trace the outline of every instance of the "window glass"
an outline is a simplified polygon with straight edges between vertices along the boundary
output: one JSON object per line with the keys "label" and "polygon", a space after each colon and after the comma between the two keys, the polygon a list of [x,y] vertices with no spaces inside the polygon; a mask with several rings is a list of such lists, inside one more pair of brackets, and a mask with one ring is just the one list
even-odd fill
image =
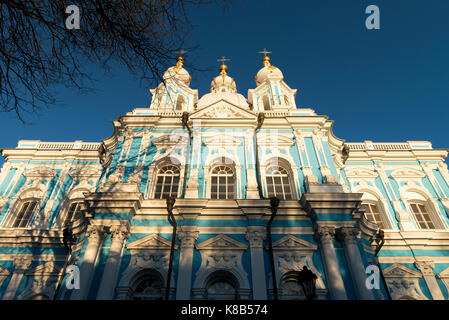
{"label": "window glass", "polygon": [[288,174],[288,172],[285,168],[272,165],[267,168],[266,173],[266,181],[267,187],[268,197],[277,197],[281,199],[288,200],[293,199],[291,190],[290,181]]}
{"label": "window glass", "polygon": [[234,185],[235,181],[234,172],[232,168],[228,166],[223,165],[219,165],[212,169],[211,178],[211,199],[231,199],[235,197],[234,190]]}
{"label": "window glass", "polygon": [[160,199],[171,197],[176,197],[178,193],[179,182],[180,172],[178,167],[173,165],[168,165],[161,168],[158,173],[156,181],[155,198]]}

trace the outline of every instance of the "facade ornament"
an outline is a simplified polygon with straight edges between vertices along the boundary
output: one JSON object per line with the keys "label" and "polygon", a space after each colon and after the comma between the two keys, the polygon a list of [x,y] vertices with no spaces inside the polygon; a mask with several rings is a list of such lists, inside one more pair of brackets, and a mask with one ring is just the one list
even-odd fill
{"label": "facade ornament", "polygon": [[335,228],[330,226],[317,226],[315,229],[315,236],[316,240],[321,241],[319,242],[332,241],[335,237]]}
{"label": "facade ornament", "polygon": [[181,246],[184,247],[192,247],[193,249],[195,241],[198,239],[199,235],[199,231],[179,231],[178,233],[178,237],[181,241]]}
{"label": "facade ornament", "polygon": [[87,229],[86,234],[89,238],[90,239],[96,240],[100,240],[104,238],[106,236],[106,232],[103,225],[88,225]]}
{"label": "facade ornament", "polygon": [[354,227],[342,227],[335,230],[337,231],[336,234],[338,240],[343,241],[349,243],[355,243],[358,235],[359,235],[360,231],[360,230]]}
{"label": "facade ornament", "polygon": [[434,269],[434,263],[430,261],[415,261],[415,265],[421,272],[424,276],[434,276],[433,267]]}
{"label": "facade ornament", "polygon": [[121,242],[128,238],[130,233],[129,226],[125,225],[113,225],[115,226],[111,226],[110,231],[111,236],[113,240],[118,240]]}
{"label": "facade ornament", "polygon": [[32,256],[26,255],[27,256],[21,255],[17,255],[14,259],[14,273],[24,273],[27,271],[33,260]]}
{"label": "facade ornament", "polygon": [[262,248],[263,246],[263,242],[266,238],[266,232],[264,227],[255,229],[249,228],[249,229],[246,234],[246,238],[252,248]]}

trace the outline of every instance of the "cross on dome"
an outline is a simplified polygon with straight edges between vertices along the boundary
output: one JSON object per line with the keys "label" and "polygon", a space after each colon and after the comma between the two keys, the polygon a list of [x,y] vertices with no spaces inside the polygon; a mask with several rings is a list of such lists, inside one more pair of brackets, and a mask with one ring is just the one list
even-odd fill
{"label": "cross on dome", "polygon": [[266,54],[272,53],[271,51],[267,51],[267,50],[265,47],[264,50],[259,52],[259,53],[264,54],[263,63],[264,66],[270,65],[270,60],[271,60],[269,56]]}
{"label": "cross on dome", "polygon": [[222,72],[227,72],[228,67],[223,63],[226,61],[231,61],[231,59],[225,58],[225,55],[224,57],[223,55],[221,59],[217,59],[217,61],[222,62],[222,64],[219,69]]}
{"label": "cross on dome", "polygon": [[263,53],[265,57],[266,56],[268,55],[266,54],[273,53],[271,51],[267,51],[267,50],[265,47],[264,50],[259,52],[259,53]]}

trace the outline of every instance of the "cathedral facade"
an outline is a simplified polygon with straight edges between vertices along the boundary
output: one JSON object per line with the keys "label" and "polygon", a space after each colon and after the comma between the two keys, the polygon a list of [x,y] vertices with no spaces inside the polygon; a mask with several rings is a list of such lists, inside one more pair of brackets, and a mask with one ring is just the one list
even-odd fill
{"label": "cathedral facade", "polygon": [[312,110],[296,107],[296,91],[285,82],[283,74],[266,56],[255,78],[256,86],[246,97],[238,93],[236,84],[223,60],[219,75],[212,80],[210,92],[199,98],[197,90],[190,88],[190,75],[184,68],[182,55],[176,65],[167,70],[160,85],[151,91],[152,99],[150,108],[137,108],[113,121],[113,134],[99,143],[74,142],[62,143],[21,140],[16,148],[0,150],[6,161],[0,173],[0,298],[4,300],[48,299],[68,300],[151,299],[189,300],[194,299],[306,299],[306,293],[299,278],[304,266],[316,276],[314,299],[356,299],[371,300],[402,299],[449,300],[449,173],[445,161],[449,150],[434,149],[428,141],[409,141],[400,143],[346,142],[332,134],[332,121]]}

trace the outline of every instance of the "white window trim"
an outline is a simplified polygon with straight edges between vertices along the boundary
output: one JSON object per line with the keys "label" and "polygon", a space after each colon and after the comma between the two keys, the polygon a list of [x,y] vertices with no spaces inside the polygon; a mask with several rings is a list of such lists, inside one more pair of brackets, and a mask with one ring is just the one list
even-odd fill
{"label": "white window trim", "polygon": [[[408,209],[412,216],[414,222],[418,230],[426,231],[437,230],[445,229],[445,228],[441,220],[433,208],[434,207],[430,204],[428,199],[426,200],[412,199],[408,199],[407,202]],[[413,210],[411,207],[411,204],[420,204],[424,205],[426,209],[435,228],[433,229],[425,229],[421,228]]]}

